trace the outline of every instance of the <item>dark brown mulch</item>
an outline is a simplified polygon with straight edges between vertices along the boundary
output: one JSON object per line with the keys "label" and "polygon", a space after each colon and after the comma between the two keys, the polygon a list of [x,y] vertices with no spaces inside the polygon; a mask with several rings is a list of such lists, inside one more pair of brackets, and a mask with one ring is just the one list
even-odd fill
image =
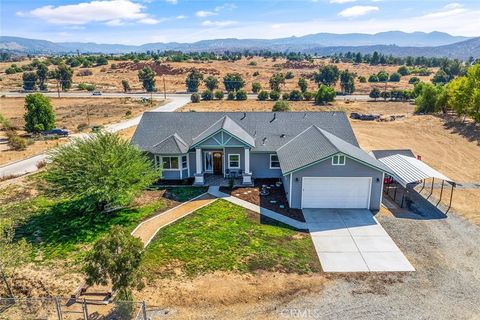
{"label": "dark brown mulch", "polygon": [[[278,187],[274,184],[280,179],[254,179],[254,187],[243,187],[231,189],[227,187],[220,187],[220,191],[232,195],[241,199],[268,209],[296,220],[303,222],[305,221],[302,211],[299,209],[289,208],[289,207],[285,192],[282,185]],[[270,195],[260,196],[260,192],[262,185],[273,186],[268,189]],[[273,199],[277,203],[270,203]],[[284,208],[280,208],[280,205],[284,205]]]}

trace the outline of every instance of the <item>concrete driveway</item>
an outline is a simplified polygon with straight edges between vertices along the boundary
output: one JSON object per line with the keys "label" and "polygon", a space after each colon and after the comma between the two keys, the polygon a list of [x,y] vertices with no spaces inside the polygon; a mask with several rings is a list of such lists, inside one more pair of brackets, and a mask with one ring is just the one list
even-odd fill
{"label": "concrete driveway", "polygon": [[369,210],[361,209],[304,209],[303,212],[318,256],[324,272],[371,272],[394,271],[416,271],[381,225],[377,221]]}

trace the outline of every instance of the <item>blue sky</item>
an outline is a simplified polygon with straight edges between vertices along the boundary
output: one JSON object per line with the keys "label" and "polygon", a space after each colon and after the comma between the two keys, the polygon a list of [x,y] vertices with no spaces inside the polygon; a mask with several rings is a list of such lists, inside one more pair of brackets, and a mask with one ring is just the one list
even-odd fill
{"label": "blue sky", "polygon": [[455,35],[480,36],[480,1],[474,0],[457,2],[451,1],[416,0],[336,0],[252,1],[248,0],[234,1],[170,0],[36,0],[1,0],[1,35],[17,36],[55,41],[70,41],[108,43],[137,44],[152,42],[190,42],[206,39],[235,37],[240,38],[273,38],[304,35],[319,32],[348,33],[352,32],[373,33],[392,30],[399,30],[408,32],[419,31],[442,31]]}

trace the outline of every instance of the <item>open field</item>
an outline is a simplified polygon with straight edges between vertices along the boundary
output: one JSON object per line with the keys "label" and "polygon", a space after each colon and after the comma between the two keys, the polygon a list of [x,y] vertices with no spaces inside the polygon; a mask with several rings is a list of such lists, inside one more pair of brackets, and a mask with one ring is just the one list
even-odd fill
{"label": "open field", "polygon": [[[289,62],[284,59],[273,60],[256,57],[250,59],[244,58],[235,62],[223,61],[210,61],[162,62],[158,64],[152,61],[141,61],[137,63],[130,61],[109,61],[109,65],[89,68],[93,74],[89,76],[79,76],[78,72],[85,68],[78,67],[74,68],[73,85],[71,90],[77,90],[78,83],[86,83],[95,84],[98,90],[106,92],[123,92],[121,83],[124,79],[128,80],[133,91],[143,92],[141,85],[138,79],[138,70],[147,65],[156,71],[157,89],[163,92],[163,79],[165,79],[165,85],[167,93],[186,92],[185,81],[186,76],[192,69],[199,69],[205,76],[210,75],[215,76],[221,80],[227,73],[239,72],[246,82],[245,90],[250,91],[253,82],[259,82],[265,90],[269,90],[268,81],[271,75],[277,72],[291,72],[295,75],[293,79],[287,79],[283,91],[290,91],[298,88],[297,82],[299,77],[308,77],[322,65],[331,63],[329,59],[317,59],[312,63],[306,61],[302,62]],[[398,66],[381,65],[373,66],[367,64],[337,63],[338,68],[342,70],[346,69],[368,79],[369,75],[384,70],[390,74],[397,71]],[[3,72],[9,67],[11,63],[0,63],[0,90],[19,90],[22,85],[22,73],[8,75]],[[386,90],[399,89],[413,89],[412,85],[408,84],[410,75],[402,77],[399,83],[388,82]],[[361,83],[356,79],[356,93],[367,93],[375,86],[383,89],[385,84],[373,83]],[[49,80],[49,90],[56,90],[56,82]],[[316,86],[312,79],[309,83],[309,90],[315,90]],[[432,76],[418,76],[423,81],[429,81]],[[116,70],[111,68],[111,64],[117,64]],[[337,82],[336,90],[341,91],[340,86]],[[203,83],[199,90],[205,90]],[[253,76],[256,71],[259,75]],[[219,87],[224,88],[221,82]],[[16,65],[21,65],[24,61]],[[435,68],[430,69],[435,72]]]}

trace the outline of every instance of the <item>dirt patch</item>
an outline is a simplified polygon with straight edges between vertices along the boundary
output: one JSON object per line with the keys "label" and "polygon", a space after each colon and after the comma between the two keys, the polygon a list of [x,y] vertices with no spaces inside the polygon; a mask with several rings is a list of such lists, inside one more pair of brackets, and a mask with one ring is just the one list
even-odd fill
{"label": "dirt patch", "polygon": [[[244,187],[231,189],[227,187],[220,187],[220,191],[234,196],[241,199],[268,209],[296,220],[305,222],[302,210],[289,207],[285,192],[282,186],[275,186],[279,179],[255,179],[254,183],[254,187]],[[269,194],[264,196],[259,195],[263,185],[268,187]]]}

